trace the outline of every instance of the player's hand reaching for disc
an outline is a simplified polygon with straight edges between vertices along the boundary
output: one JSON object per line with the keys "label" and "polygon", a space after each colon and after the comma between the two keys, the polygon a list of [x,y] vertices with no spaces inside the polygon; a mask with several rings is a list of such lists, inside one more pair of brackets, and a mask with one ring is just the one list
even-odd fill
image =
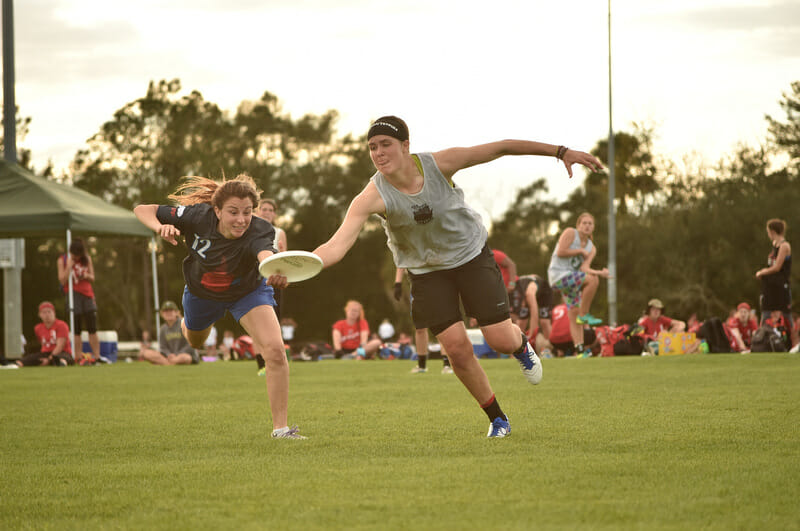
{"label": "player's hand reaching for disc", "polygon": [[273,286],[274,288],[281,289],[286,288],[289,284],[288,280],[286,276],[281,274],[271,274],[267,279],[267,284]]}
{"label": "player's hand reaching for disc", "polygon": [[182,235],[179,229],[173,225],[167,224],[162,224],[158,232],[161,237],[173,245],[177,245],[177,241],[176,237]]}
{"label": "player's hand reaching for disc", "polygon": [[583,165],[592,171],[597,172],[603,169],[603,165],[597,158],[590,154],[580,151],[569,149],[567,149],[562,158],[562,160],[568,172],[570,179],[573,175],[572,170],[572,165],[576,163]]}

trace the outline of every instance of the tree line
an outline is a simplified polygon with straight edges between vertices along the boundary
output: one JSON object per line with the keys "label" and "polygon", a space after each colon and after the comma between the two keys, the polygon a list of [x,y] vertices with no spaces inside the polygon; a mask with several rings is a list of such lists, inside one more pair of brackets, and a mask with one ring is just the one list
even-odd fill
{"label": "tree line", "polygon": [[[670,316],[723,316],[742,299],[756,305],[760,289],[753,273],[765,264],[770,245],[765,232],[766,219],[776,217],[787,220],[789,241],[800,224],[800,182],[800,80],[779,101],[785,117],[765,117],[769,137],[763,146],[736,145],[730,155],[710,166],[697,154],[687,154],[680,162],[660,156],[653,151],[654,130],[638,124],[615,134],[618,317],[622,323],[636,320],[652,296],[663,300]],[[144,96],[122,106],[76,154],[65,177],[74,185],[129,210],[138,203],[165,203],[183,176],[231,177],[243,172],[252,176],[263,191],[262,197],[273,197],[279,204],[278,225],[287,232],[290,248],[311,250],[328,238],[341,221],[349,204],[374,172],[363,137],[336,135],[337,112],[293,118],[283,111],[278,97],[266,91],[259,99],[242,101],[234,112],[224,110],[195,91],[183,95],[178,79],[151,82]],[[298,322],[297,339],[328,339],[332,322],[341,318],[347,299],[361,300],[373,329],[386,317],[401,329],[411,330],[408,302],[392,299],[394,267],[380,222],[372,219],[342,263],[286,290],[283,314]],[[501,219],[493,220],[490,246],[504,250],[516,262],[520,274],[545,274],[558,235],[585,210],[596,216],[597,265],[608,263],[608,172],[589,174],[582,185],[565,198],[551,198],[544,176],[520,190]],[[143,330],[153,331],[152,280],[147,240],[76,234],[87,239],[95,262],[99,328],[117,330],[122,340],[138,338]],[[34,238],[26,241],[26,267],[23,271],[23,327],[28,336],[37,320],[36,310],[39,300],[63,301],[56,277],[56,257],[65,251],[63,238]],[[183,285],[181,265],[186,249],[159,242],[157,251],[159,298],[180,301]],[[603,283],[592,312],[605,318],[607,293]],[[591,151],[607,165],[607,139],[600,139]],[[31,118],[17,118],[20,140],[31,125]],[[229,316],[217,328],[240,330]],[[22,149],[20,162],[30,168],[31,153]],[[48,166],[40,174],[55,179],[53,168]]]}

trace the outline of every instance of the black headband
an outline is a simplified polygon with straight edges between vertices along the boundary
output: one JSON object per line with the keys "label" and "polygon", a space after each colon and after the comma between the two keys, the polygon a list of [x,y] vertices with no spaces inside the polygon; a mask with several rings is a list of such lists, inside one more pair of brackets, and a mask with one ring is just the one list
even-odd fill
{"label": "black headband", "polygon": [[397,139],[402,142],[410,139],[407,127],[403,124],[389,118],[380,118],[370,126],[367,136],[367,140],[377,135],[386,135]]}

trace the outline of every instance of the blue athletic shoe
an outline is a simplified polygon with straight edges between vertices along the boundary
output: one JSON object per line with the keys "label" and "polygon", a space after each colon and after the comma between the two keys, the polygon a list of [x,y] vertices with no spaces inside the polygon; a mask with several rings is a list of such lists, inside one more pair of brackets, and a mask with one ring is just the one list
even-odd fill
{"label": "blue athletic shoe", "polygon": [[542,376],[542,365],[539,358],[529,343],[527,343],[525,351],[520,354],[513,354],[519,363],[522,371],[529,383],[535,385],[541,382]]}
{"label": "blue athletic shoe", "polygon": [[511,430],[509,421],[504,420],[500,417],[496,417],[492,422],[486,437],[490,437],[488,438],[496,437],[500,438],[509,435]]}

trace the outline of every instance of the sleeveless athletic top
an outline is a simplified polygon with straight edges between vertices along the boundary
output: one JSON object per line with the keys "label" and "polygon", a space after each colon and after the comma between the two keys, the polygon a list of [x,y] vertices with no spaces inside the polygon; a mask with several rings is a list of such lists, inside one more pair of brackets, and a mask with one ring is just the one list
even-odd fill
{"label": "sleeveless athletic top", "polygon": [[277,243],[282,232],[283,234],[284,230],[280,228],[276,227],[273,226],[273,227],[275,231],[274,242],[274,246],[277,250]]}
{"label": "sleeveless athletic top", "polygon": [[[579,270],[584,260],[583,255],[577,255],[566,257],[561,257],[557,256],[558,245],[553,251],[548,271],[548,280],[551,285],[560,279],[571,273]],[[574,238],[568,249],[585,249],[588,253],[594,247],[591,238],[587,241],[586,245],[582,247],[580,241],[580,237],[577,230],[573,228],[574,234]]]}
{"label": "sleeveless athletic top", "polygon": [[431,152],[412,155],[424,179],[422,190],[415,194],[406,194],[396,189],[381,172],[376,172],[371,179],[375,184],[386,206],[386,215],[381,219],[388,238],[387,244],[393,255],[396,266],[417,274],[456,268],[478,256],[487,241],[488,234],[478,213],[465,203],[463,190],[448,181],[437,166]]}
{"label": "sleeveless athletic top", "polygon": [[[787,255],[784,260],[781,269],[774,273],[773,274],[778,276],[788,283],[789,281],[791,270],[791,255]],[[779,246],[773,246],[770,254],[768,258],[768,267],[772,266],[775,262],[777,258],[779,251]]]}

